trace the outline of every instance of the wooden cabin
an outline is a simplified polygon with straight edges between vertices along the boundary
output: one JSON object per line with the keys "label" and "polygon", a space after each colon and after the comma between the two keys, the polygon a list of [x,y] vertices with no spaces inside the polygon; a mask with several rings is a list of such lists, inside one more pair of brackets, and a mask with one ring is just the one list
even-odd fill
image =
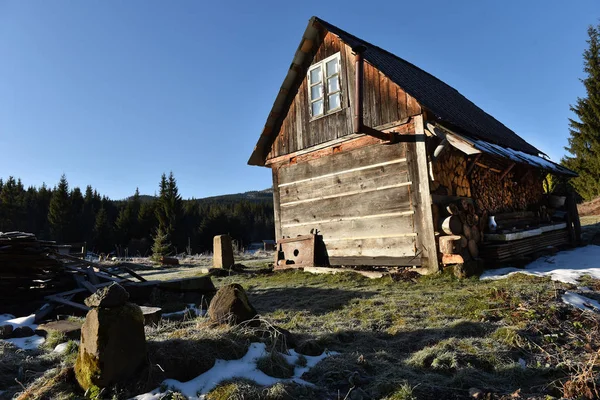
{"label": "wooden cabin", "polygon": [[[554,222],[551,208],[542,213],[545,199],[541,184],[547,173],[573,177],[575,173],[547,159],[541,152],[445,83],[408,62],[313,16],[308,24],[257,144],[248,164],[272,168],[275,223],[279,265],[361,265],[420,266],[429,271],[437,271],[442,263],[454,263],[484,256],[499,257],[516,244],[506,234],[528,231],[539,226],[553,226],[540,234],[551,234],[551,239],[536,238],[535,245],[521,243],[523,253],[536,250],[537,243],[560,244],[569,240],[567,227]],[[495,232],[486,232],[489,216],[496,216],[504,226]],[[486,235],[501,235],[498,241],[487,240]],[[524,232],[518,240],[532,240]]]}

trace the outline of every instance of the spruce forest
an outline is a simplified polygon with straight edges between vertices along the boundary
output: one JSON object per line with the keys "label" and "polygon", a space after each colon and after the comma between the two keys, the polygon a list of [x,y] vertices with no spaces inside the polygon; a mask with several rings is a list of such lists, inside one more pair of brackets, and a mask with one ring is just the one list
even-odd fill
{"label": "spruce forest", "polygon": [[21,180],[10,177],[0,180],[0,232],[21,231],[35,233],[39,239],[52,240],[61,243],[72,243],[87,242],[88,250],[98,253],[114,253],[123,256],[149,256],[158,245],[160,255],[186,253],[191,254],[212,251],[212,240],[215,235],[227,233],[242,247],[246,247],[252,242],[259,242],[264,239],[273,239],[273,206],[270,196],[225,196],[217,198],[183,200],[179,194],[173,173],[161,176],[158,196],[140,195],[138,191],[126,200],[112,200],[102,195],[88,185],[83,192],[79,187],[70,188],[64,174],[53,189],[46,186],[25,188]]}
{"label": "spruce forest", "polygon": [[577,192],[584,200],[589,201],[600,196],[600,67],[600,25],[588,27],[588,47],[583,54],[585,79],[580,79],[584,86],[586,94],[583,98],[578,98],[575,104],[570,107],[576,117],[569,120],[570,132],[569,145],[565,148],[569,154],[563,158],[562,164],[580,174],[577,178],[572,179],[570,183]]}

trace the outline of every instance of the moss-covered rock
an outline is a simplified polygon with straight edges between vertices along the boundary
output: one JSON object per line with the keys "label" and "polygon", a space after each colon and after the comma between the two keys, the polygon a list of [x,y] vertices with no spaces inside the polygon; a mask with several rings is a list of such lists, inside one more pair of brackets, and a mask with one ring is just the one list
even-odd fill
{"label": "moss-covered rock", "polygon": [[146,346],[143,313],[138,305],[127,303],[121,306],[110,308],[95,308],[89,311],[81,331],[81,340],[78,357],[75,364],[75,375],[81,387],[85,390],[95,386],[101,388],[124,381],[133,376],[143,368],[147,362]]}

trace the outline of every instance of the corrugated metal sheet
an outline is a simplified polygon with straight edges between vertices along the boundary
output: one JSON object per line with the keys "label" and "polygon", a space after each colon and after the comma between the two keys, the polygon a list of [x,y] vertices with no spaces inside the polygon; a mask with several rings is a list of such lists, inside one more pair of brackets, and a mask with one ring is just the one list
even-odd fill
{"label": "corrugated metal sheet", "polygon": [[468,138],[453,132],[449,132],[442,128],[449,143],[455,148],[468,155],[480,153],[484,153],[510,160],[517,163],[530,165],[535,167],[555,174],[573,177],[578,175],[573,171],[545,158],[509,148],[506,148],[480,139]]}

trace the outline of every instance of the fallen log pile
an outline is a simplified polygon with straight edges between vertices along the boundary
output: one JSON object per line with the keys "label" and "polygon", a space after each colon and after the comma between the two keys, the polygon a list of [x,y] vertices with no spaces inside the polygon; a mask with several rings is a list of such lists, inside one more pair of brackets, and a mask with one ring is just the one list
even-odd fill
{"label": "fallen log pile", "polygon": [[[20,232],[0,233],[0,297],[1,313],[10,312],[19,309],[38,309],[34,312],[36,323],[66,309],[68,314],[87,312],[90,308],[82,302],[84,298],[115,282],[121,284],[129,293],[131,300],[144,305],[153,298],[173,299],[177,302],[200,304],[203,300],[211,297],[216,290],[209,275],[166,281],[148,281],[133,270],[139,265],[128,263],[115,264],[110,267],[88,260],[59,252],[64,246],[59,246],[54,242],[37,240],[34,234]],[[156,307],[147,307],[143,314],[150,316],[157,311]]]}
{"label": "fallen log pile", "polygon": [[[52,300],[56,293],[76,290],[83,287],[90,291],[95,291],[97,287],[112,281],[123,282],[131,279],[115,273],[101,265],[81,258],[59,253],[55,242],[38,240],[34,234],[21,232],[0,233],[0,304],[7,306],[42,300]],[[146,280],[129,268],[124,266],[123,271],[141,283]]]}
{"label": "fallen log pile", "polygon": [[47,294],[60,291],[71,286],[73,281],[63,266],[61,262],[49,256],[55,242],[40,241],[32,234],[20,232],[11,232],[7,233],[0,233],[0,304],[9,304],[18,303],[26,299],[42,298]]}

